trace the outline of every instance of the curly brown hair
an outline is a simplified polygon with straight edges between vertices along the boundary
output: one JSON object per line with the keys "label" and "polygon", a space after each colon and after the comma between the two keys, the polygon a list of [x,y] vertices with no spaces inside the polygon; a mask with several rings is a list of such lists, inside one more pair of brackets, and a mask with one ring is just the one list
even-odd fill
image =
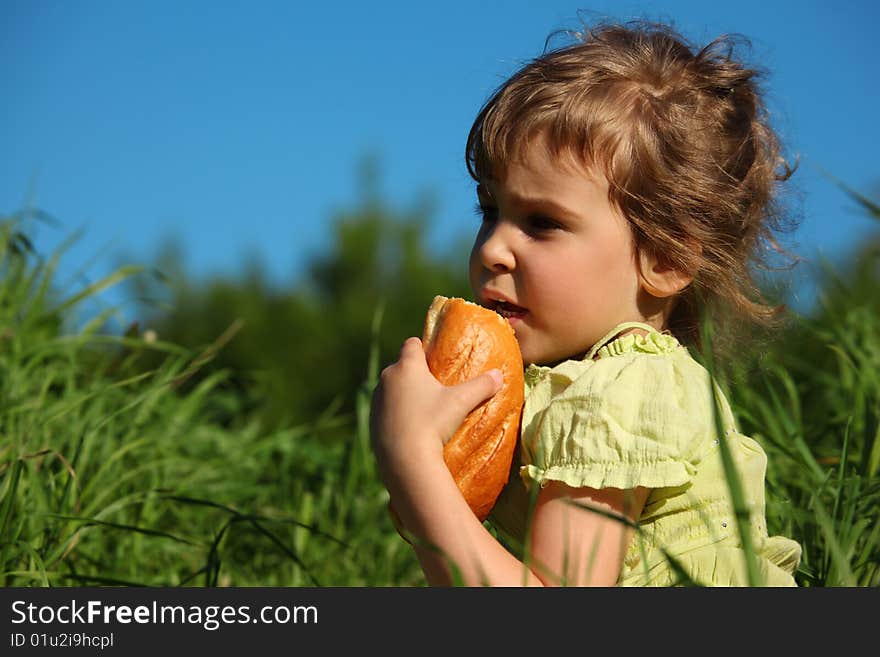
{"label": "curly brown hair", "polygon": [[734,59],[735,46],[748,42],[740,37],[723,36],[698,50],[668,26],[638,22],[622,24],[601,24],[576,35],[576,42],[544,53],[524,66],[502,85],[479,111],[466,142],[466,161],[470,174],[477,182],[502,170],[505,161],[522,154],[530,139],[541,133],[553,153],[570,152],[609,180],[609,200],[629,220],[637,250],[648,249],[694,280],[680,295],[667,327],[683,342],[700,348],[699,315],[702,310],[734,310],[734,315],[766,325],[772,322],[781,309],[764,301],[753,275],[753,265],[766,265],[773,252],[784,253],[774,235],[786,225],[777,187],[794,172],[781,155],[780,143],[771,125],[758,83],[763,73]]}

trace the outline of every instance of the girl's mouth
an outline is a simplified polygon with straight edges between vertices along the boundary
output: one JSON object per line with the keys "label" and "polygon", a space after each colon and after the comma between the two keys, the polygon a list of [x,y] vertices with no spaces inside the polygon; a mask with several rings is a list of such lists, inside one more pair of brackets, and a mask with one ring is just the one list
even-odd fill
{"label": "girl's mouth", "polygon": [[491,306],[493,310],[503,317],[509,320],[522,318],[526,314],[527,310],[524,308],[508,302],[499,300],[497,301],[493,301]]}

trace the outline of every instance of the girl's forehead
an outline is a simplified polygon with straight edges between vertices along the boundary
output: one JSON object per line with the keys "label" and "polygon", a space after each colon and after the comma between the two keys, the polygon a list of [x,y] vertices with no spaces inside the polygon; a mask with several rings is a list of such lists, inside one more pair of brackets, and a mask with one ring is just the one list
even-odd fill
{"label": "girl's forehead", "polygon": [[490,172],[482,180],[478,188],[488,192],[486,188],[507,184],[511,176],[518,182],[532,180],[537,183],[543,180],[550,181],[561,178],[580,178],[595,184],[607,186],[607,180],[602,169],[582,157],[572,149],[553,149],[544,142],[534,142],[517,149],[506,161],[494,163]]}

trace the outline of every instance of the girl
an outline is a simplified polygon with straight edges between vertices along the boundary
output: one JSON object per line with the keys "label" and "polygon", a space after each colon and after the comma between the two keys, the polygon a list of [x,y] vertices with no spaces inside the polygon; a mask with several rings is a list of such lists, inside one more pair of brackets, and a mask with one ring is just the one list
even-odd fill
{"label": "girl", "polygon": [[[745,523],[760,583],[792,586],[801,548],[789,538],[767,536],[764,506],[765,454],[756,442],[738,432],[728,403],[721,397],[717,416],[711,377],[690,355],[686,347],[699,348],[697,311],[732,308],[749,319],[768,320],[774,311],[759,301],[748,270],[758,248],[774,241],[777,181],[789,177],[756,87],[756,73],[734,60],[724,39],[696,52],[667,27],[640,25],[600,25],[568,47],[546,53],[510,77],[476,117],[467,142],[467,166],[476,183],[482,221],[470,258],[470,279],[477,302],[504,315],[514,327],[527,372],[519,459],[486,527],[471,513],[443,462],[442,448],[468,412],[499,389],[497,371],[455,387],[443,387],[429,372],[419,339],[405,341],[398,361],[384,370],[374,395],[370,433],[384,483],[430,584],[503,585],[669,585],[689,579],[708,585],[749,584],[739,523]],[[749,509],[744,515],[734,513],[718,440],[724,440],[733,457]]]}

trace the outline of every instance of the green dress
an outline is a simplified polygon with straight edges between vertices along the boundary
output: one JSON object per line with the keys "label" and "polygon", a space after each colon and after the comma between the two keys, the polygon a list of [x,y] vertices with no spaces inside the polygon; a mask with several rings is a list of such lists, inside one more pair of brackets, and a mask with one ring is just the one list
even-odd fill
{"label": "green dress", "polygon": [[[530,365],[525,372],[525,397],[520,448],[511,477],[489,518],[493,525],[522,545],[532,485],[545,485],[553,479],[574,487],[631,489],[638,486],[651,489],[638,522],[639,527],[625,553],[619,584],[623,586],[669,586],[681,582],[669,556],[695,581],[706,586],[747,586],[746,563],[720,455],[709,374],[675,338],[643,324],[629,323],[618,326],[581,361],[565,361],[553,368]],[[764,489],[767,458],[757,441],[738,432],[729,404],[718,389],[722,436],[731,450],[750,512],[749,530],[762,584],[770,586],[795,586],[793,575],[802,555],[799,544],[783,536],[767,536]],[[647,335],[620,333],[634,326],[648,331]]]}

